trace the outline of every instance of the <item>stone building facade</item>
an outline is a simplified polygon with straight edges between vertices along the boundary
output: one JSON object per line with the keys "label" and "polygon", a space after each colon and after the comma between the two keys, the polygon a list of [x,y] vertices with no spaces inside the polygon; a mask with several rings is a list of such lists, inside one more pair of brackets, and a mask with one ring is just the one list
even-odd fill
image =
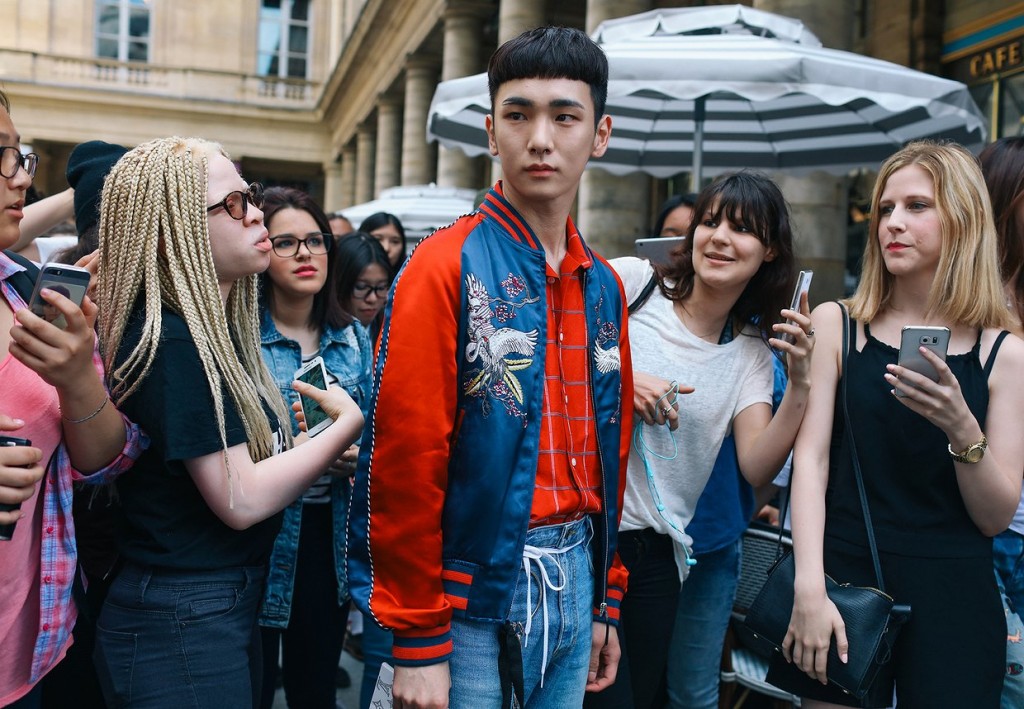
{"label": "stone building facade", "polygon": [[[481,188],[499,175],[494,164],[425,142],[426,113],[437,82],[484,71],[487,58],[499,43],[537,24],[556,23],[592,30],[605,19],[663,7],[716,4],[683,0],[207,0],[199,3],[162,0],[0,0],[0,75],[25,142],[44,158],[36,182],[43,193],[63,189],[64,162],[75,143],[96,138],[130,145],[165,134],[198,135],[223,142],[248,179],[304,187],[332,210],[367,201],[390,186],[421,184]],[[828,47],[851,50],[967,82],[992,123],[992,137],[1020,132],[1024,101],[1024,2],[975,0],[748,0],[743,4],[801,19]],[[609,256],[629,253],[633,239],[648,234],[653,213],[668,192],[689,190],[686,174],[667,181],[642,176],[614,177],[595,169],[586,173],[576,211],[583,233]],[[816,300],[841,292],[846,255],[848,179],[778,177],[795,212],[799,253],[816,272]]]}

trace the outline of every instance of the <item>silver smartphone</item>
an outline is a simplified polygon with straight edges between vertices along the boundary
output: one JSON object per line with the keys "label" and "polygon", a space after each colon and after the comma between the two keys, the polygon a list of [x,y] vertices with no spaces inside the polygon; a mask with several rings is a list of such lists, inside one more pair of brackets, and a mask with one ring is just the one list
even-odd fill
{"label": "silver smartphone", "polygon": [[647,260],[652,264],[663,265],[669,265],[674,261],[673,254],[682,247],[687,237],[682,237],[659,237],[636,239],[635,244],[636,257]]}
{"label": "silver smartphone", "polygon": [[[796,284],[789,308],[792,310],[799,311],[801,299],[804,293],[808,293],[813,276],[813,271],[809,270],[805,270],[799,272]],[[791,344],[795,343],[795,338],[787,333],[784,333],[780,339]],[[793,321],[787,319],[787,323],[792,323]]]}
{"label": "silver smartphone", "polygon": [[47,288],[63,295],[80,307],[89,286],[91,275],[86,269],[68,265],[49,263],[42,267],[28,304],[29,310],[61,329],[66,329],[67,323],[62,313],[43,299],[40,293],[43,288]]}
{"label": "silver smartphone", "polygon": [[[306,396],[300,396],[300,401],[307,428],[308,436],[313,437],[326,428],[334,421],[315,400]],[[323,390],[327,390],[327,377],[323,357],[317,356],[301,367],[295,374],[295,379],[306,383]]]}
{"label": "silver smartphone", "polygon": [[[945,362],[950,338],[950,329],[943,327],[917,326],[907,326],[902,329],[898,362],[900,366],[923,375],[934,381],[938,381],[938,373],[932,364],[925,359],[919,348],[923,347],[934,353]],[[900,390],[896,389],[896,396],[905,396]]]}

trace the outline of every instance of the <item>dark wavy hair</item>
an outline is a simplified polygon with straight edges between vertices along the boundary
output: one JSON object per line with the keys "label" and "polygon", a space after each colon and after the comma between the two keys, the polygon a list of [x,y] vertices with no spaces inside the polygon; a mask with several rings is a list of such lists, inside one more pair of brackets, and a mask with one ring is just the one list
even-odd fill
{"label": "dark wavy hair", "polygon": [[490,58],[487,71],[492,115],[497,91],[502,84],[519,79],[565,79],[583,81],[589,85],[595,111],[595,129],[604,113],[607,96],[608,74],[608,62],[604,51],[584,32],[578,29],[563,27],[539,27],[525,32],[501,45]]}
{"label": "dark wavy hair", "polygon": [[401,222],[395,215],[385,212],[377,212],[364,219],[355,233],[361,232],[370,235],[372,231],[388,225],[394,226],[398,232],[401,238],[401,250],[399,258],[396,264],[393,264],[391,270],[393,271],[403,265],[407,257],[406,242],[406,236],[404,228]]}
{"label": "dark wavy hair", "polygon": [[[335,278],[330,294],[333,308],[337,309],[348,323],[355,318],[345,309],[345,303],[352,298],[355,285],[364,269],[373,264],[379,264],[386,273],[389,287],[393,280],[395,273],[386,252],[379,242],[371,235],[360,230],[340,239],[337,244],[332,260],[335,264]],[[383,316],[383,310],[381,310],[371,327],[371,333],[375,337],[379,329]]]}
{"label": "dark wavy hair", "polygon": [[775,253],[775,259],[764,262],[748,283],[731,310],[731,315],[738,324],[755,324],[763,340],[773,336],[772,325],[781,321],[780,310],[789,307],[796,276],[789,210],[782,192],[772,180],[760,173],[746,170],[721,176],[699,194],[694,207],[694,217],[688,232],[688,238],[670,266],[655,266],[659,287],[667,299],[683,302],[692,292],[695,276],[692,259],[692,253],[695,231],[709,216],[717,222],[723,218],[734,224],[743,224]]}
{"label": "dark wavy hair", "polygon": [[1007,137],[998,140],[986,147],[979,156],[986,185],[991,199],[1000,259],[1000,275],[1004,284],[1008,284],[1013,294],[1013,309],[1020,323],[1024,326],[1024,232],[1016,219],[1024,204],[1024,137]]}
{"label": "dark wavy hair", "polygon": [[[341,327],[348,323],[343,313],[333,306],[330,298],[331,286],[335,279],[335,260],[331,255],[334,243],[328,220],[322,209],[310,195],[298,189],[287,187],[272,187],[265,190],[263,211],[265,226],[270,229],[276,214],[283,209],[293,209],[305,212],[312,218],[321,232],[328,235],[324,242],[328,244],[328,266],[325,284],[314,297],[309,322],[310,326],[319,327],[326,323],[333,327]],[[274,287],[267,270],[260,275],[261,306],[270,308],[273,313],[274,299]],[[278,258],[272,253],[271,258]]]}

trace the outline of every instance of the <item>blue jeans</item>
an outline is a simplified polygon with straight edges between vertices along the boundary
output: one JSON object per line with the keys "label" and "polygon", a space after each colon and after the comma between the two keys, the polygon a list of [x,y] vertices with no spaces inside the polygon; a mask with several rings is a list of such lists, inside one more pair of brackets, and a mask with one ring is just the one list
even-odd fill
{"label": "blue jeans", "polygon": [[263,567],[232,568],[212,571],[175,571],[156,570],[129,564],[121,571],[110,590],[98,620],[95,658],[101,686],[109,707],[209,707],[217,709],[250,709],[259,695],[261,667],[260,638],[255,618],[262,597],[265,572]]}
{"label": "blue jeans", "polygon": [[1024,613],[1024,536],[1010,529],[993,538],[993,552],[997,582],[1002,598],[1007,621],[1006,673],[1001,700],[1002,709],[1020,709],[1024,704]]}
{"label": "blue jeans", "polygon": [[696,556],[698,564],[692,568],[681,589],[669,654],[667,676],[668,692],[671,709],[717,709],[718,703],[721,652],[728,626],[738,581],[740,562],[740,540],[721,549]]}
{"label": "blue jeans", "polygon": [[[570,550],[530,562],[530,572],[520,569],[508,618],[521,632],[525,706],[531,709],[566,709],[582,705],[587,678],[592,640],[594,575],[589,544],[592,535],[589,518],[570,523],[536,528],[527,532],[526,545],[540,548]],[[499,624],[454,617],[452,624],[453,653],[450,662],[451,678],[450,709],[487,709],[501,706],[502,690],[499,680]],[[543,565],[552,585],[545,585],[539,565]],[[543,598],[546,594],[547,620],[545,629]],[[528,602],[532,619],[527,637]],[[548,639],[545,656],[545,631]]]}

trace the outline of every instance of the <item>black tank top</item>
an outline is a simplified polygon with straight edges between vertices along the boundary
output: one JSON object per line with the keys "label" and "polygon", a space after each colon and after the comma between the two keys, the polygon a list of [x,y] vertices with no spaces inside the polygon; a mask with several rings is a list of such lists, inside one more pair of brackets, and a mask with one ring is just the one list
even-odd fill
{"label": "black tank top", "polygon": [[[871,337],[869,326],[864,324],[866,343],[861,351],[857,351],[857,324],[851,320],[849,358],[844,376],[848,376],[848,406],[879,551],[925,557],[971,557],[991,555],[991,539],[982,534],[968,514],[957,483],[953,461],[947,449],[948,439],[942,430],[895,399],[884,377],[886,366],[897,362],[898,350]],[[832,440],[825,534],[867,547],[864,522],[844,426],[840,387],[837,391]],[[959,383],[966,403],[984,431],[989,398],[988,377],[1000,346],[1007,333],[999,335],[984,366],[980,360],[980,338],[968,353],[948,356],[947,363]]]}

